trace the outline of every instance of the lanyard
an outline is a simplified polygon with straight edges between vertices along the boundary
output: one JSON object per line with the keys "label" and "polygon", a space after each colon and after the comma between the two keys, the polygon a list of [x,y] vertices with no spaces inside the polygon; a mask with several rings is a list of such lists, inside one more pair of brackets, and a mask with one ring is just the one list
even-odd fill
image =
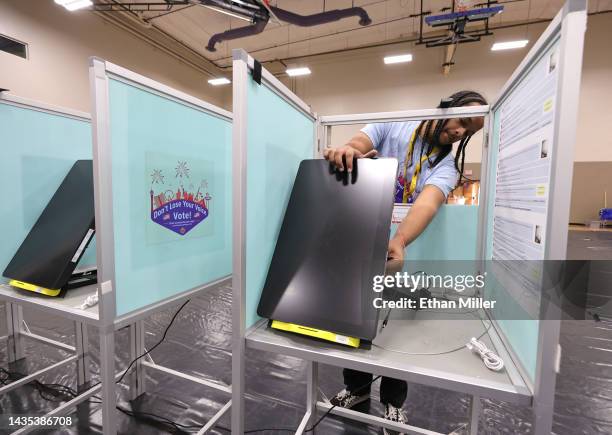
{"label": "lanyard", "polygon": [[407,174],[408,166],[412,161],[414,146],[416,139],[417,128],[413,132],[408,146],[408,150],[407,155],[405,160],[404,171],[404,180],[403,195],[402,202],[407,203],[409,198],[413,194],[416,189],[418,177],[420,173],[423,162],[429,158],[431,154],[426,155],[421,158],[419,162],[417,162],[412,178],[409,184],[406,182],[407,178]]}

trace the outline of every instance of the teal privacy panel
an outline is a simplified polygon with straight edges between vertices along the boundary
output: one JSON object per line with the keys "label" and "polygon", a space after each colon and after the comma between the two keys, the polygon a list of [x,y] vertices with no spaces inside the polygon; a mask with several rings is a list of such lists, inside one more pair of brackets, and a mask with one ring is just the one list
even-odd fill
{"label": "teal privacy panel", "polygon": [[264,85],[258,85],[249,78],[247,94],[247,164],[246,279],[246,327],[253,325],[259,318],[256,313],[257,308],[282,221],[299,165],[302,160],[314,157],[314,122]]}
{"label": "teal privacy panel", "polygon": [[[475,260],[477,253],[478,206],[443,205],[438,212],[435,217],[422,234],[406,248],[405,257],[406,261],[415,260]],[[391,230],[391,237],[395,234],[398,224],[393,224]]]}
{"label": "teal privacy panel", "polygon": [[192,107],[111,78],[109,85],[110,139],[112,146],[112,196],[114,239],[116,312],[119,316],[231,274],[231,122]]}
{"label": "teal privacy panel", "polygon": [[[76,160],[92,158],[92,139],[90,122],[0,102],[0,171],[3,180],[0,184],[0,194],[3,199],[0,208],[0,273],[4,270]],[[95,243],[91,242],[78,267],[96,265]]]}
{"label": "teal privacy panel", "polygon": [[[556,37],[524,73],[504,103],[493,112],[493,125],[489,155],[487,209],[485,257],[487,261],[487,276],[485,294],[486,298],[497,302],[491,313],[533,383],[535,379],[538,351],[539,327],[539,310],[541,298],[541,284],[544,267],[540,260],[527,260],[528,254],[518,260],[508,261],[500,261],[508,258],[493,258],[493,239],[496,222],[496,189],[498,178],[498,170],[500,138],[504,128],[506,135],[514,135],[519,138],[532,138],[535,132],[551,130],[551,123],[539,124],[539,118],[551,110],[557,102],[556,93],[556,66],[559,54],[559,37]],[[533,96],[529,106],[523,109],[523,113],[532,108],[538,109],[526,125],[501,125],[501,112],[506,102],[512,100],[514,105],[525,101],[524,94]],[[536,143],[530,146],[536,150],[541,159],[545,159],[555,147],[554,142],[544,154],[543,148],[537,148],[544,135],[532,141]],[[515,155],[525,160],[524,166],[529,165],[529,148]],[[539,95],[547,95],[546,92],[551,92],[550,98],[544,101],[543,109],[534,105],[540,102]],[[525,190],[529,187],[529,183],[524,181],[520,186]],[[516,174],[522,174],[520,166],[513,169]],[[537,169],[540,173],[544,174],[543,169]],[[522,178],[517,178],[520,184]]]}
{"label": "teal privacy panel", "polygon": [[[476,269],[477,241],[478,213],[478,206],[468,205],[443,205],[425,231],[406,248],[405,253],[403,271],[413,274],[417,271],[422,271],[431,275],[449,275],[453,276],[466,275],[475,275]],[[392,224],[391,231],[391,238],[395,234],[398,224]]]}

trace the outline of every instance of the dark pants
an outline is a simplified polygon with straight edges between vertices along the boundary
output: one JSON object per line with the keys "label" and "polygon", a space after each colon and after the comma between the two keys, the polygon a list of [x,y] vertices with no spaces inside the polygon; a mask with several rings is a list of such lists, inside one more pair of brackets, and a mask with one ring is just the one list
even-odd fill
{"label": "dark pants", "polygon": [[[407,396],[407,382],[382,376],[380,390],[380,399],[383,404],[389,404],[397,408],[401,408]],[[371,384],[364,388],[359,389],[373,380],[372,374],[350,369],[343,369],[344,382],[348,391],[354,394],[361,395],[369,393],[371,388]]]}

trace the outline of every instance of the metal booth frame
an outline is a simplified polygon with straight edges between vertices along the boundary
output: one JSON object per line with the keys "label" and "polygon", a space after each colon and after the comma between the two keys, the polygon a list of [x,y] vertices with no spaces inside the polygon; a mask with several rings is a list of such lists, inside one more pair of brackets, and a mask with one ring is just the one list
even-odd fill
{"label": "metal booth frame", "polygon": [[[39,377],[56,368],[76,362],[79,396],[61,405],[45,416],[66,415],[82,402],[102,391],[103,434],[115,434],[117,425],[115,382],[124,372],[117,373],[114,366],[114,331],[126,326],[130,327],[130,353],[133,358],[144,353],[144,319],[157,312],[178,305],[187,299],[221,285],[232,283],[233,293],[232,386],[211,382],[141,359],[135,364],[129,378],[131,398],[145,392],[145,369],[154,369],[230,394],[231,398],[198,433],[205,433],[231,408],[232,434],[244,434],[245,352],[247,347],[298,357],[307,361],[306,412],[296,432],[300,434],[315,421],[317,412],[330,409],[329,402],[318,400],[318,364],[322,363],[374,372],[415,382],[470,394],[472,398],[470,433],[476,434],[481,396],[533,407],[535,417],[534,433],[538,435],[551,433],[555,383],[560,357],[559,337],[560,321],[550,319],[539,323],[536,376],[532,385],[518,357],[494,318],[490,318],[489,339],[508,364],[508,383],[484,382],[421,367],[383,366],[381,362],[354,352],[324,349],[323,345],[304,340],[291,340],[265,330],[264,321],[246,329],[246,234],[247,108],[245,102],[250,69],[254,68],[254,59],[241,49],[234,52],[234,114],[100,59],[92,58],[90,66],[91,93],[93,101],[93,116],[8,95],[0,95],[0,102],[67,117],[92,122],[97,236],[98,285],[72,291],[66,299],[56,301],[18,293],[6,285],[0,285],[0,300],[4,301],[7,314],[8,335],[0,338],[7,343],[9,362],[15,362],[24,357],[23,339],[32,339],[74,353],[67,358],[0,389],[1,394]],[[190,289],[117,318],[114,288],[114,248],[112,202],[111,153],[108,90],[109,76],[213,115],[233,122],[233,198],[233,275]],[[572,169],[584,33],[586,26],[586,1],[569,0],[524,59],[491,106],[340,115],[320,117],[273,75],[262,68],[262,83],[314,122],[315,139],[313,155],[330,145],[332,126],[370,122],[421,120],[468,116],[486,116],[481,176],[486,178],[491,166],[490,151],[493,117],[489,115],[497,110],[537,58],[556,38],[560,38],[560,52],[554,137],[557,148],[553,155],[545,259],[565,259]],[[22,307],[40,310],[74,321],[76,342],[74,346],[31,333],[23,320]],[[413,426],[390,423],[378,417],[343,409],[334,409],[332,413],[366,423],[414,434],[436,434],[431,431]],[[87,331],[88,325],[99,327],[100,334],[101,384],[91,385]],[[479,208],[479,234],[477,243],[483,260],[488,237],[482,225],[488,219],[486,206]],[[75,307],[97,291],[99,295],[99,306],[83,310]],[[487,204],[487,183],[481,183],[481,204]],[[25,427],[15,433],[27,433],[35,428]]]}
{"label": "metal booth frame", "polygon": [[[233,53],[233,111],[234,115],[233,130],[233,162],[232,173],[236,175],[233,184],[233,238],[232,247],[233,251],[232,278],[232,391],[232,434],[244,434],[245,355],[246,313],[246,216],[247,132],[247,109],[246,100],[249,71],[253,69],[255,61],[245,50],[235,49]],[[262,66],[261,73],[261,83],[308,118],[314,122],[314,137],[317,137],[318,126],[317,115],[311,111],[310,107],[292,92],[273,75]]]}
{"label": "metal booth frame", "polygon": [[[23,338],[29,338],[75,354],[65,359],[0,388],[1,394],[40,377],[50,371],[73,362],[77,362],[77,376],[78,396],[47,413],[45,417],[68,415],[81,403],[102,392],[102,426],[104,435],[117,434],[116,382],[126,370],[117,372],[115,368],[115,331],[129,327],[130,361],[145,353],[145,333],[144,320],[153,314],[181,304],[188,299],[231,282],[230,274],[117,317],[114,287],[114,247],[112,205],[111,152],[109,121],[108,81],[110,77],[230,122],[232,113],[101,59],[92,58],[90,64],[90,81],[93,110],[93,115],[47,105],[8,95],[0,95],[0,102],[92,123],[94,171],[94,183],[98,284],[72,290],[62,299],[45,298],[16,291],[8,285],[0,285],[0,300],[5,301],[9,336],[0,337],[0,341],[6,341],[11,364],[24,357]],[[23,320],[22,307],[46,312],[75,322],[76,345],[73,346],[31,333]],[[140,358],[133,366],[125,380],[129,383],[129,398],[134,399],[146,391],[145,370],[150,369],[180,378],[231,395],[232,386],[207,380],[157,364],[150,358]],[[100,382],[91,385],[87,326],[98,327],[100,336]],[[202,434],[210,430],[231,409],[231,399],[197,432]],[[86,298],[98,292],[99,305],[85,309],[77,308]],[[13,433],[24,434],[37,429],[26,425]]]}
{"label": "metal booth frame", "polygon": [[[262,320],[246,329],[246,173],[248,169],[246,157],[248,142],[246,94],[254,59],[242,50],[233,50],[234,173],[239,175],[234,183],[233,248],[233,390],[232,435],[244,434],[245,350],[251,348],[297,357],[307,361],[306,412],[295,434],[301,434],[315,421],[317,410],[326,411],[331,407],[328,401],[319,401],[318,382],[318,364],[322,363],[361,370],[469,394],[472,398],[469,433],[476,435],[481,407],[480,398],[489,398],[532,407],[535,418],[534,434],[550,434],[552,426],[555,381],[560,355],[558,347],[560,320],[540,321],[538,340],[539,349],[535,382],[531,383],[525,369],[495,319],[489,318],[488,339],[505,361],[509,382],[502,384],[481,379],[465,377],[417,366],[408,367],[384,366],[382,361],[351,351],[339,350],[311,340],[284,336],[266,328],[266,321]],[[557,145],[554,155],[547,233],[546,259],[565,259],[571,180],[574,141],[575,137],[583,39],[586,26],[586,2],[582,0],[569,0],[512,75],[499,95],[490,106],[474,106],[458,108],[416,110],[317,117],[304,102],[266,70],[262,68],[262,83],[290,104],[312,118],[317,132],[313,153],[318,155],[330,143],[332,126],[362,123],[438,119],[452,117],[485,116],[481,179],[486,180],[491,163],[489,159],[494,112],[518,83],[543,51],[547,49],[554,38],[561,38],[558,84],[554,138]],[[344,409],[334,408],[331,413],[358,421],[411,434],[436,434],[430,430],[388,422],[379,417]],[[477,246],[482,260],[488,238],[484,224],[487,219],[486,183],[482,181]]]}
{"label": "metal booth frame", "polygon": [[[109,79],[114,79],[169,99],[181,104],[231,122],[233,117],[230,112],[99,58],[90,58],[90,80],[93,109],[92,113],[94,162],[94,195],[96,210],[98,277],[100,292],[100,338],[101,354],[106,355],[101,360],[100,374],[102,382],[103,405],[102,406],[104,435],[116,434],[116,409],[115,380],[117,376],[114,365],[114,331],[131,324],[132,350],[132,360],[145,353],[143,319],[154,313],[179,304],[189,299],[214,288],[229,284],[230,280],[229,275],[205,284],[186,290],[175,295],[120,316],[116,317],[116,302],[113,285],[115,281],[114,232],[112,209],[112,144],[110,138]],[[130,380],[130,389],[133,399],[145,391],[144,378],[144,368],[152,369],[230,394],[231,386],[198,378],[154,363],[152,360],[146,361],[139,359],[134,366],[134,372]],[[231,399],[206,423],[198,433],[204,433],[214,426],[231,406]]]}
{"label": "metal booth frame", "polygon": [[[43,417],[53,417],[67,414],[79,404],[98,392],[101,386],[90,387],[91,374],[89,368],[90,363],[88,333],[88,326],[97,326],[97,313],[95,309],[82,310],[77,308],[89,295],[95,293],[95,286],[83,287],[64,299],[51,300],[22,292],[17,292],[7,284],[0,284],[0,301],[4,301],[7,326],[7,336],[0,337],[0,341],[5,341],[9,365],[18,364],[26,356],[24,350],[24,340],[29,339],[68,352],[70,356],[4,386],[0,387],[0,394],[4,394],[41,377],[54,370],[72,363],[76,363],[76,377],[79,396],[62,404]],[[31,332],[23,317],[24,307],[56,315],[73,322],[75,337],[74,345],[62,342]],[[88,123],[91,123],[91,116],[87,113],[52,105],[2,92],[0,96],[0,104],[4,104]],[[24,434],[34,430],[31,426],[22,426],[13,433]]]}
{"label": "metal booth frame", "polygon": [[[471,413],[472,421],[477,422],[480,412],[480,397],[492,397],[519,404],[527,405],[531,404],[531,393],[523,382],[517,370],[510,366],[508,381],[504,383],[493,381],[484,386],[475,378],[470,378],[457,373],[446,373],[420,365],[409,368],[398,366],[381,366],[376,358],[370,358],[353,350],[347,351],[327,349],[325,345],[305,339],[289,339],[266,329],[266,320],[260,321],[247,330],[245,326],[245,274],[246,260],[244,252],[246,239],[245,217],[246,209],[246,147],[247,139],[246,122],[247,110],[245,102],[247,80],[251,80],[248,71],[253,68],[253,60],[245,51],[235,50],[234,55],[234,172],[242,175],[234,185],[234,251],[233,304],[234,355],[232,434],[244,434],[244,357],[236,357],[244,354],[246,347],[298,357],[307,361],[307,395],[306,412],[296,432],[301,435],[316,418],[317,410],[327,411],[330,407],[329,402],[318,400],[318,364],[322,363],[378,373],[387,376],[472,394],[474,398]],[[434,119],[462,116],[486,116],[489,112],[489,105],[446,109],[435,109],[334,116],[323,116],[317,119],[316,114],[309,112],[319,135],[313,146],[315,152],[328,144],[327,140],[332,126],[358,123]],[[412,434],[434,434],[435,432],[413,426],[388,422],[379,417],[344,409],[335,408],[331,413],[363,422]],[[282,98],[303,112],[305,108],[295,95],[264,69],[262,69],[262,82]],[[498,348],[501,341],[494,333],[491,340]],[[505,359],[509,359],[508,355],[501,351]]]}
{"label": "metal booth frame", "polygon": [[[559,40],[560,50],[559,69],[556,93],[558,101],[554,119],[554,141],[557,145],[552,156],[550,183],[549,205],[546,226],[545,260],[565,260],[566,258],[573,169],[574,147],[576,136],[584,38],[587,20],[587,0],[567,0],[564,5],[516,69],[491,106],[491,113],[497,111],[515,87],[543,53]],[[559,343],[561,321],[558,307],[550,305],[543,314],[546,319],[539,322],[538,339],[538,352],[536,366],[536,378],[532,384],[524,367],[495,319],[490,316],[493,325],[521,374],[534,394],[534,428],[536,434],[548,434],[552,432],[556,378],[559,371],[562,350]],[[484,144],[481,173],[488,177],[491,167],[491,139],[488,133]],[[479,231],[479,247],[480,257],[484,263],[489,240],[485,230]],[[481,183],[481,204],[487,205],[489,196],[488,183]],[[483,205],[479,211],[479,225],[482,227],[489,217],[487,207]],[[490,115],[487,127],[489,134],[493,129],[494,117]]]}

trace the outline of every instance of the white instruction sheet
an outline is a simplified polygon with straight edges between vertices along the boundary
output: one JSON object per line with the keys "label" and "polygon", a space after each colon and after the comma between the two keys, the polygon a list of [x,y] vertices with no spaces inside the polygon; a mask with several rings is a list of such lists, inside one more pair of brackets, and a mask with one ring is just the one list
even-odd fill
{"label": "white instruction sheet", "polygon": [[553,45],[528,73],[502,104],[496,112],[498,156],[497,161],[493,233],[493,258],[508,260],[540,260],[544,258],[551,166],[551,157],[555,151],[553,136],[557,84],[559,43]]}

